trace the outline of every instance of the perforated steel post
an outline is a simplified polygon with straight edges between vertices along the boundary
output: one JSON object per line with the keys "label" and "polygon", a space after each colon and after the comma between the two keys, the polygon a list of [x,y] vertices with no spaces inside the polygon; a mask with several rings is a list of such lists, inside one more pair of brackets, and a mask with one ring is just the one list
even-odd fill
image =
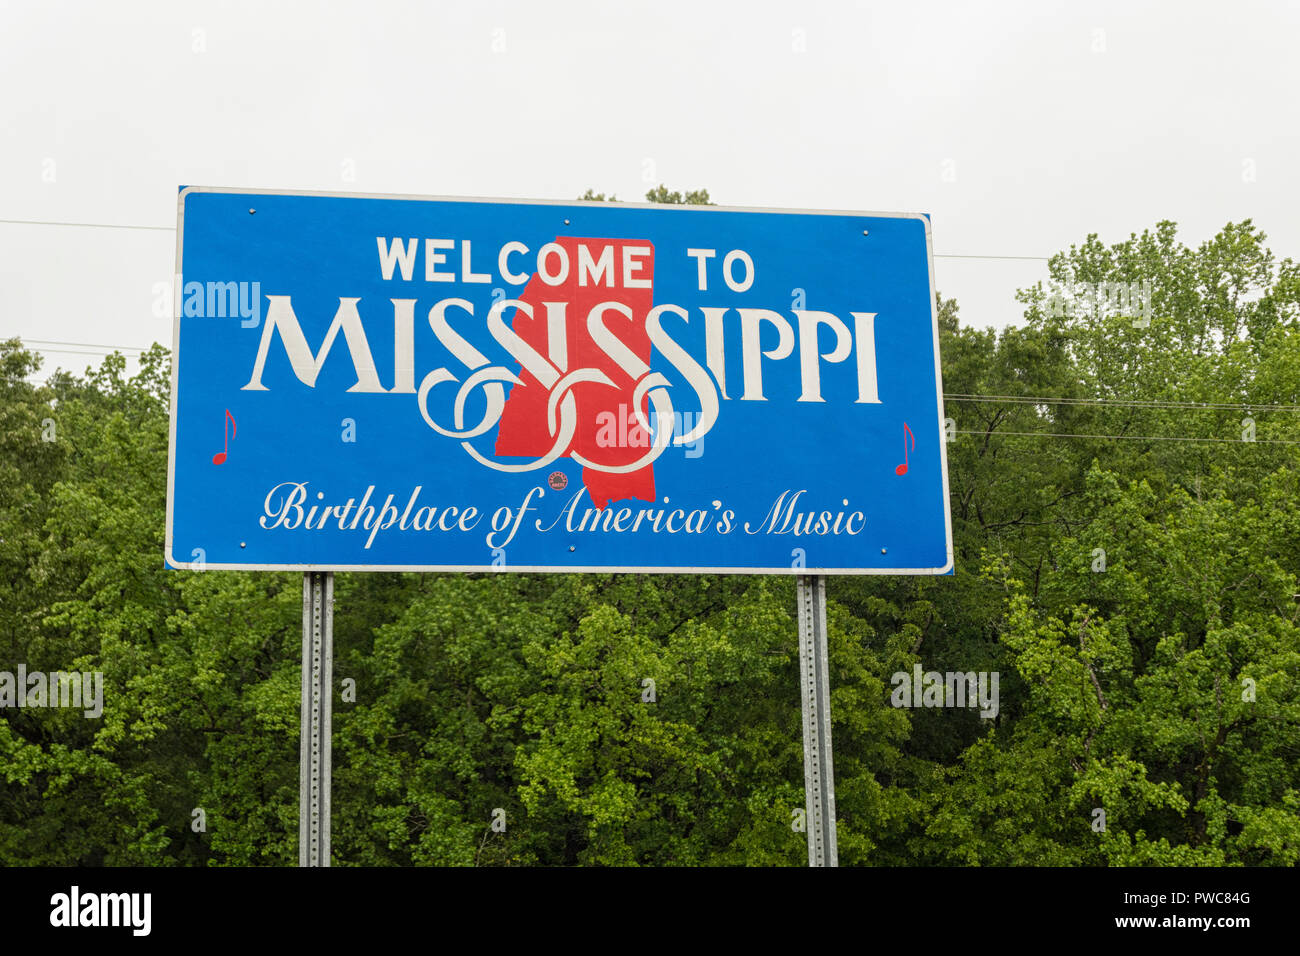
{"label": "perforated steel post", "polygon": [[303,581],[303,640],[300,735],[300,799],[299,866],[330,866],[330,816],[331,760],[333,576],[333,572],[306,572]]}
{"label": "perforated steel post", "polygon": [[809,866],[838,866],[838,861],[830,715],[825,588],[825,579],[821,576],[798,576],[797,591],[801,701],[802,705],[807,834]]}

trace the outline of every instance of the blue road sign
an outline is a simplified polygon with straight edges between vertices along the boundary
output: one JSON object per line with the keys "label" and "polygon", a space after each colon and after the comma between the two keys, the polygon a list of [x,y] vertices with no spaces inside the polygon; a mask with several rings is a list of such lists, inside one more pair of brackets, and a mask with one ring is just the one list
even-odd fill
{"label": "blue road sign", "polygon": [[166,560],[175,569],[458,570],[943,574],[953,566],[929,219],[921,215],[321,194],[185,187],[180,190]]}

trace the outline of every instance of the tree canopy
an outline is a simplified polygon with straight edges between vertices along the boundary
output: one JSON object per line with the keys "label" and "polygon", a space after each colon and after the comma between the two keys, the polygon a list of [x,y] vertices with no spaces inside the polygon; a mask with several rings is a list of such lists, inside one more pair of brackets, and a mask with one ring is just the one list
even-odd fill
{"label": "tree canopy", "polygon": [[[1191,248],[1168,221],[1112,246],[1094,236],[1050,259],[1046,281],[1021,292],[1025,322],[998,332],[962,326],[955,301],[939,299],[956,572],[948,578],[834,577],[828,585],[833,734],[841,865],[1297,864],[1300,848],[1300,267],[1272,257],[1258,228],[1246,220]],[[356,683],[353,700],[335,690],[333,851],[335,865],[802,864],[807,843],[791,822],[804,800],[793,580],[782,577],[349,573],[336,576],[335,681]],[[170,353],[154,345],[130,377],[119,354],[84,374],[29,381],[40,360],[16,339],[0,343],[0,669],[103,671],[103,717],[56,709],[0,709],[0,863],[7,865],[289,865],[296,861],[301,576],[293,573],[183,572],[163,569]],[[995,718],[964,708],[895,708],[891,674],[923,670],[999,672],[1001,705]],[[1081,294],[1117,287],[1150,291],[1144,318],[1131,297]],[[708,192],[670,193],[661,185],[650,201],[708,203]]]}

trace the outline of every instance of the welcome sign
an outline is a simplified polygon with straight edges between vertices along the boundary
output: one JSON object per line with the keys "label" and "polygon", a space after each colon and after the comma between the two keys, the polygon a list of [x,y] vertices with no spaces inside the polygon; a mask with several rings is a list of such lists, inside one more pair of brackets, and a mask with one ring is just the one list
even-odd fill
{"label": "welcome sign", "polygon": [[321,570],[460,570],[942,574],[953,566],[929,221],[923,215],[341,195],[185,187],[180,190],[166,559],[175,568]]}

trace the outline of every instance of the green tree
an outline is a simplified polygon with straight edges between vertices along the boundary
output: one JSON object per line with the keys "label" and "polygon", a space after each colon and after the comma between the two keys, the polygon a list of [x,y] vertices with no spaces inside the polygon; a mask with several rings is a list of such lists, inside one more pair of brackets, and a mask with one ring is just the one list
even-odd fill
{"label": "green tree", "polygon": [[[1300,695],[1300,512],[1300,269],[1269,254],[1263,235],[1245,221],[1190,249],[1169,222],[1110,247],[1093,237],[1050,260],[1047,283],[1022,291],[1026,323],[997,333],[963,327],[954,301],[938,299],[944,380],[953,436],[948,448],[956,569],[949,578],[838,577],[829,581],[829,644],[840,854],[843,864],[1163,864],[1294,865],[1300,862]],[[373,865],[800,865],[807,851],[791,820],[804,803],[793,583],[786,576],[338,574],[335,675],[355,683],[355,699],[335,696],[334,862]],[[15,341],[0,342],[0,669],[102,671],[106,684],[101,718],[43,707],[0,710],[0,864],[290,865],[295,861],[301,576],[163,569],[167,443],[168,351],[155,346],[132,377],[116,354],[81,377],[59,372],[33,386],[37,358]],[[999,672],[1000,711],[890,706],[891,676],[919,664],[926,670]],[[708,192],[673,193],[658,186],[650,201],[708,203]]]}

